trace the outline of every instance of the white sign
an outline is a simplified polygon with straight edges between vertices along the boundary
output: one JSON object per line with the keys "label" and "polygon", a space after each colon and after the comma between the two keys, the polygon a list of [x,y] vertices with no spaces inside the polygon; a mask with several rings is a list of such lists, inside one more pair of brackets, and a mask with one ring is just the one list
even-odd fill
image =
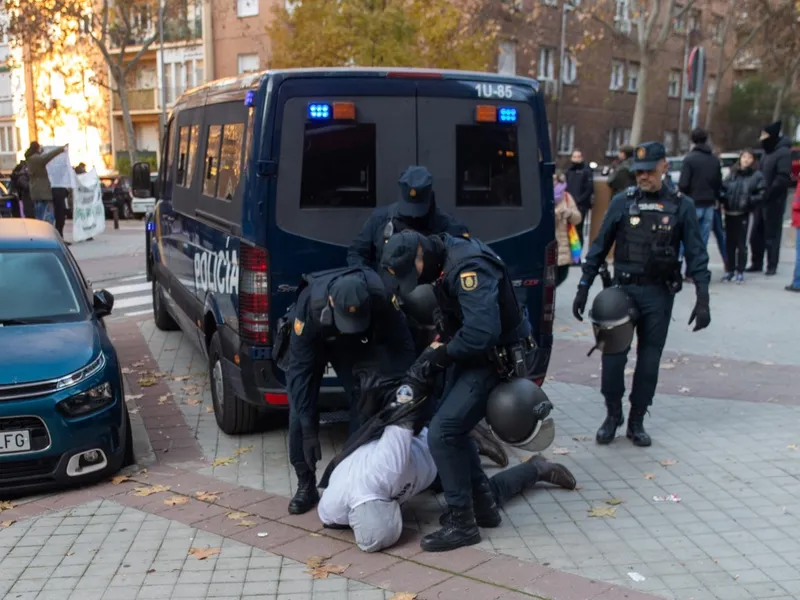
{"label": "white sign", "polygon": [[238,294],[238,279],[239,273],[238,252],[229,250],[221,250],[215,253],[205,250],[197,250],[194,256],[194,270],[195,286],[197,291],[207,291],[231,294]]}
{"label": "white sign", "polygon": [[22,430],[18,431],[8,431],[0,433],[0,453],[26,451],[30,450],[30,433],[26,430]]}
{"label": "white sign", "polygon": [[[76,175],[72,167],[67,149],[51,160],[46,166],[51,187],[56,187],[74,189],[77,187]],[[57,146],[48,146],[43,148],[45,152],[57,149]]]}
{"label": "white sign", "polygon": [[94,168],[87,173],[75,175],[77,185],[73,191],[73,242],[80,242],[101,234],[105,229],[105,210],[103,206],[100,181]]}

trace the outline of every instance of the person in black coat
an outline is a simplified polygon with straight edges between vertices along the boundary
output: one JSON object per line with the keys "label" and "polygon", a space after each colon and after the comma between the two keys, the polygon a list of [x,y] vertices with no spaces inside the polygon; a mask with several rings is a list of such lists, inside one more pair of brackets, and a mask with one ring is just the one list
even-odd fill
{"label": "person in black coat", "polygon": [[754,220],[750,238],[751,250],[751,266],[745,269],[749,272],[762,272],[765,252],[767,257],[766,275],[776,275],[779,258],[782,229],[788,190],[791,183],[791,145],[788,139],[780,135],[782,121],[778,121],[764,127],[760,139],[765,154],[761,161],[760,169],[765,179],[766,191],[763,203],[754,213]]}
{"label": "person in black coat", "polygon": [[592,169],[585,164],[583,155],[581,151],[577,149],[573,151],[571,158],[571,164],[565,174],[567,185],[567,190],[574,199],[581,214],[581,225],[577,229],[581,245],[583,245],[584,233],[584,229],[586,222],[586,215],[591,210],[593,195],[593,174]]}
{"label": "person in black coat", "polygon": [[692,131],[691,136],[693,147],[684,160],[678,185],[679,191],[690,197],[694,201],[704,245],[707,245],[713,224],[715,204],[719,201],[722,188],[721,162],[713,153],[708,143],[708,133],[699,127]]}
{"label": "person in black coat", "polygon": [[755,156],[752,151],[746,150],[740,154],[738,163],[724,183],[725,194],[721,203],[725,211],[725,223],[728,261],[727,268],[723,281],[731,281],[735,279],[738,284],[744,281],[743,273],[746,265],[746,239],[750,213],[758,208],[764,197],[765,189],[765,179],[755,163]]}

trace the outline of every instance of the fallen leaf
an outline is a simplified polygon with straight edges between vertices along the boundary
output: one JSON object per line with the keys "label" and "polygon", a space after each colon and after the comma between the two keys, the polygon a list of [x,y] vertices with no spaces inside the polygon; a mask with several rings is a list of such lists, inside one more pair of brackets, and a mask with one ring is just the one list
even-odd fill
{"label": "fallen leaf", "polygon": [[660,366],[661,369],[669,370],[670,369],[675,369],[676,365],[673,363],[661,363]]}
{"label": "fallen leaf", "polygon": [[245,512],[231,512],[226,515],[229,519],[234,520],[238,520],[243,519],[246,517],[250,516],[250,514]]}
{"label": "fallen leaf", "polygon": [[310,569],[318,568],[325,562],[326,558],[321,556],[310,556],[306,562],[306,566]]}
{"label": "fallen leaf", "polygon": [[121,370],[122,374],[130,374],[134,372],[134,370],[128,367],[122,367]]}
{"label": "fallen leaf", "polygon": [[207,502],[215,502],[218,498],[218,493],[214,492],[197,491],[195,494],[196,498],[202,501]]}
{"label": "fallen leaf", "polygon": [[311,532],[310,537],[322,537],[322,535],[317,533],[312,533]]}
{"label": "fallen leaf", "polygon": [[415,593],[405,592],[399,592],[390,597],[389,600],[415,600],[419,596]]}
{"label": "fallen leaf", "polygon": [[341,575],[350,565],[323,565],[305,572],[312,575],[312,579],[327,579],[329,574]]}
{"label": "fallen leaf", "polygon": [[151,495],[157,493],[165,492],[170,490],[170,487],[158,484],[148,487],[144,487],[136,488],[133,493],[135,496],[142,497],[146,497]]}
{"label": "fallen leaf", "polygon": [[572,439],[575,441],[591,441],[593,438],[590,436],[574,436]]}
{"label": "fallen leaf", "polygon": [[691,391],[690,388],[686,387],[679,387],[678,390],[681,393],[688,393]]}
{"label": "fallen leaf", "polygon": [[150,569],[145,573],[150,574],[155,573],[156,571],[156,569]]}
{"label": "fallen leaf", "polygon": [[609,517],[616,518],[616,507],[593,507],[588,510],[589,517]]}
{"label": "fallen leaf", "polygon": [[206,413],[214,413],[214,408],[211,406],[207,407],[206,406],[206,410],[205,408]]}
{"label": "fallen leaf", "polygon": [[234,456],[238,457],[253,450],[255,446],[251,445],[249,446],[240,448],[235,451],[234,452]]}
{"label": "fallen leaf", "polygon": [[648,480],[652,480],[656,478],[655,474],[647,473],[645,475],[644,473],[644,478]]}
{"label": "fallen leaf", "polygon": [[622,499],[616,498],[612,498],[610,499],[605,501],[607,505],[615,506],[623,503],[624,502]]}
{"label": "fallen leaf", "polygon": [[554,448],[551,452],[555,455],[565,455],[569,454],[569,449],[565,448]]}
{"label": "fallen leaf", "polygon": [[170,401],[169,400],[171,394],[167,394],[160,396],[158,400],[158,404],[161,405],[165,404]]}
{"label": "fallen leaf", "polygon": [[177,376],[173,377],[173,380],[176,381],[180,382],[182,381],[186,381],[190,379],[190,376],[186,375],[182,376]]}
{"label": "fallen leaf", "polygon": [[189,499],[184,496],[173,496],[164,500],[164,504],[171,506],[182,505],[187,503]]}
{"label": "fallen leaf", "polygon": [[151,375],[144,375],[139,378],[137,382],[140,387],[150,387],[155,385],[159,382],[156,378]]}
{"label": "fallen leaf", "polygon": [[126,395],[126,401],[131,401],[138,400],[144,397],[144,395],[142,394],[130,394]]}
{"label": "fallen leaf", "polygon": [[198,398],[189,398],[185,403],[189,406],[195,406],[200,405],[202,401]]}
{"label": "fallen leaf", "polygon": [[126,475],[118,475],[113,477],[112,477],[111,481],[112,485],[119,485],[122,483],[130,480],[130,477]]}
{"label": "fallen leaf", "polygon": [[218,458],[213,461],[211,466],[213,467],[228,466],[238,461],[235,457],[221,457],[223,458]]}
{"label": "fallen leaf", "polygon": [[0,528],[7,528],[12,526],[17,521],[13,520],[6,520],[8,521],[4,521],[0,522]]}
{"label": "fallen leaf", "polygon": [[258,524],[257,523],[252,521],[246,520],[242,520],[237,524],[243,527],[254,527]]}
{"label": "fallen leaf", "polygon": [[787,446],[787,449],[794,450],[798,450],[798,444],[791,444]]}
{"label": "fallen leaf", "polygon": [[204,548],[192,547],[189,551],[189,555],[193,556],[199,560],[204,560],[210,557],[220,553],[221,548]]}
{"label": "fallen leaf", "polygon": [[132,363],[132,367],[136,368],[140,368],[144,366],[146,364],[142,361],[140,361]]}
{"label": "fallen leaf", "polygon": [[664,467],[672,466],[678,463],[677,462],[677,461],[673,459],[664,459],[660,461],[659,460],[659,464]]}

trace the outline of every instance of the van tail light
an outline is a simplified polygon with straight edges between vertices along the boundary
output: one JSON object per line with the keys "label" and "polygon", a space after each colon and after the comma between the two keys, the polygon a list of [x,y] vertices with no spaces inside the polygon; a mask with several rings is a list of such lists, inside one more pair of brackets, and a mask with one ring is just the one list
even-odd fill
{"label": "van tail light", "polygon": [[269,283],[269,258],[267,252],[260,248],[242,245],[240,255],[239,288],[239,318],[240,336],[242,340],[254,344],[270,344],[270,334],[269,311],[270,306]]}
{"label": "van tail light", "polygon": [[543,308],[540,326],[540,334],[552,334],[555,315],[555,296],[556,286],[557,256],[558,250],[557,243],[554,239],[546,247]]}

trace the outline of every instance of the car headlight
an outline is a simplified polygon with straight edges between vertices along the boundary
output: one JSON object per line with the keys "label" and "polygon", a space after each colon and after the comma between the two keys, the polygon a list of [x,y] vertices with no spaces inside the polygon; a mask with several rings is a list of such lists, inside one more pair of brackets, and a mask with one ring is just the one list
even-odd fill
{"label": "car headlight", "polygon": [[58,403],[57,407],[62,414],[69,418],[84,416],[102,409],[112,404],[114,400],[113,390],[110,383],[106,382],[87,391],[77,394]]}

